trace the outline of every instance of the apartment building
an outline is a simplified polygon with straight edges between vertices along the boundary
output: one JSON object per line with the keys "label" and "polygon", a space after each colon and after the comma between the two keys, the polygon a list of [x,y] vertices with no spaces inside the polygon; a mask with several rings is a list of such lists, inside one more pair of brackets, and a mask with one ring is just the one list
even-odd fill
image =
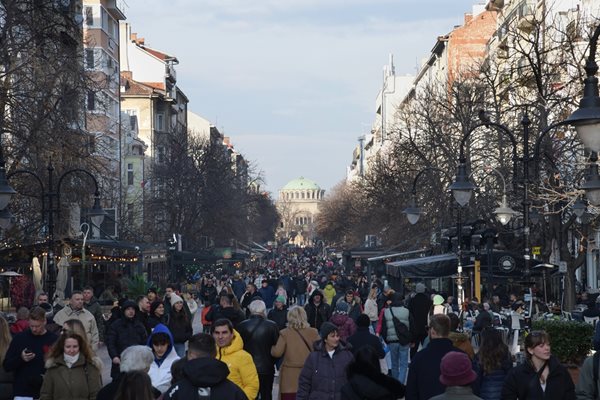
{"label": "apartment building", "polygon": [[104,206],[110,218],[106,218],[103,229],[107,235],[114,237],[118,236],[117,229],[118,211],[121,199],[121,163],[122,157],[120,119],[119,88],[119,21],[125,19],[124,2],[116,0],[83,0],[82,14],[83,36],[83,66],[94,84],[84,95],[85,109],[85,129],[88,136],[88,150],[102,166],[101,182]]}

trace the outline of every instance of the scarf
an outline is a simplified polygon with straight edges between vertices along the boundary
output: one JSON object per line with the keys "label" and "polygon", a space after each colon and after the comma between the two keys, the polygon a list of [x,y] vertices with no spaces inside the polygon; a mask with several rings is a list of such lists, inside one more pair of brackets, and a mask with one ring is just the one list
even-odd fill
{"label": "scarf", "polygon": [[79,357],[79,353],[75,354],[77,355],[71,356],[67,354],[64,354],[64,360],[69,369],[70,368],[78,361]]}

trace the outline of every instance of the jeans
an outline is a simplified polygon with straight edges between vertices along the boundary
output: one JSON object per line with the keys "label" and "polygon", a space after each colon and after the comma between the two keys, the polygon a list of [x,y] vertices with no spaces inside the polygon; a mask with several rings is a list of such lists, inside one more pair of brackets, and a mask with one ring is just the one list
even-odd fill
{"label": "jeans", "polygon": [[304,305],[306,297],[306,294],[298,294],[297,297],[297,305],[302,306]]}
{"label": "jeans", "polygon": [[406,384],[407,373],[408,369],[409,345],[402,345],[398,343],[388,343],[389,351],[390,349],[392,377],[404,384]]}
{"label": "jeans", "polygon": [[174,346],[176,352],[179,357],[181,358],[185,357],[186,350],[185,345],[185,343],[175,343]]}

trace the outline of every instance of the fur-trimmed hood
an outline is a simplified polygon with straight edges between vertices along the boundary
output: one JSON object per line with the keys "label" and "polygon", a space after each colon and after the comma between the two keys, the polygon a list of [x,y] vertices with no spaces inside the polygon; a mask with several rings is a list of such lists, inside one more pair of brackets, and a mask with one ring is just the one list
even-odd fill
{"label": "fur-trimmed hood", "polygon": [[[45,362],[45,368],[48,369],[55,368],[61,366],[66,366],[66,363],[63,357],[55,358],[49,357]],[[102,371],[103,366],[102,362],[100,358],[96,356],[94,356],[89,363],[95,367],[100,371]],[[78,367],[86,364],[86,359],[84,355],[80,353],[79,359],[75,363],[72,368]]]}

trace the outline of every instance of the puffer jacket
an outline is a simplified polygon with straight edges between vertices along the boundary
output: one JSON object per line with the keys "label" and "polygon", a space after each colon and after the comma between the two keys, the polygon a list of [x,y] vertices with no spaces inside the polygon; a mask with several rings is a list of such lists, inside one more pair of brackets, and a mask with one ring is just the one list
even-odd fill
{"label": "puffer jacket", "polygon": [[248,352],[252,357],[258,374],[274,374],[274,369],[275,360],[271,355],[271,347],[276,344],[279,336],[279,329],[276,323],[270,320],[266,320],[262,316],[256,315],[251,315],[251,317],[239,324],[237,329],[240,334],[244,344],[244,350]]}
{"label": "puffer jacket", "polygon": [[240,387],[249,399],[256,399],[259,388],[259,381],[257,371],[251,355],[243,349],[244,345],[241,335],[234,329],[232,343],[228,346],[220,348],[217,345],[217,359],[222,361],[227,364],[229,371],[228,379]]}
{"label": "puffer jacket", "polygon": [[40,393],[40,400],[95,400],[98,392],[102,386],[102,367],[101,360],[96,357],[89,361],[86,360],[84,356],[80,354],[79,359],[69,368],[62,357],[57,359],[51,358],[47,360],[45,365],[47,370],[44,376],[43,383]]}
{"label": "puffer jacket", "polygon": [[512,359],[509,352],[506,357],[499,366],[500,367],[486,374],[481,363],[479,354],[474,356],[473,363],[473,370],[477,373],[478,378],[473,385],[474,393],[486,400],[500,400],[502,388],[506,377],[508,373],[512,368]]}
{"label": "puffer jacket", "polygon": [[546,390],[542,391],[538,376],[532,365],[528,361],[513,368],[508,374],[502,387],[501,398],[505,400],[527,399],[528,400],[573,400],[576,398],[574,385],[570,375],[565,367],[561,365],[556,357],[551,356],[548,364],[549,372],[546,382]]}
{"label": "puffer jacket", "polygon": [[336,291],[333,285],[331,284],[327,284],[323,290],[323,293],[325,297],[325,299],[324,299],[327,304],[331,306],[333,301],[333,299],[336,295]]}
{"label": "puffer jacket", "polygon": [[334,351],[333,357],[330,357],[325,348],[325,343],[321,340],[314,344],[315,351],[310,353],[300,374],[298,385],[298,390],[296,396],[297,400],[341,400],[341,389],[347,382],[346,370],[348,365],[353,361],[353,356],[342,341]]}
{"label": "puffer jacket", "polygon": [[347,341],[349,337],[353,335],[356,331],[356,325],[354,321],[348,314],[339,313],[335,313],[330,317],[330,322],[337,326],[338,330],[338,334],[343,341]]}
{"label": "puffer jacket", "polygon": [[406,307],[402,307],[392,306],[393,307],[386,308],[383,313],[382,330],[383,335],[387,343],[391,343],[398,342],[398,337],[395,328],[393,317],[394,316],[398,319],[410,329],[411,329],[410,322],[410,312]]}
{"label": "puffer jacket", "polygon": [[150,367],[148,374],[151,378],[152,386],[159,390],[162,394],[170,387],[172,378],[171,369],[172,364],[179,359],[179,357],[176,352],[173,345],[174,341],[172,334],[166,326],[162,324],[155,325],[155,327],[147,342],[148,347],[153,351],[152,342],[153,336],[161,332],[168,335],[170,342],[166,352],[162,359],[157,359],[156,356]]}

